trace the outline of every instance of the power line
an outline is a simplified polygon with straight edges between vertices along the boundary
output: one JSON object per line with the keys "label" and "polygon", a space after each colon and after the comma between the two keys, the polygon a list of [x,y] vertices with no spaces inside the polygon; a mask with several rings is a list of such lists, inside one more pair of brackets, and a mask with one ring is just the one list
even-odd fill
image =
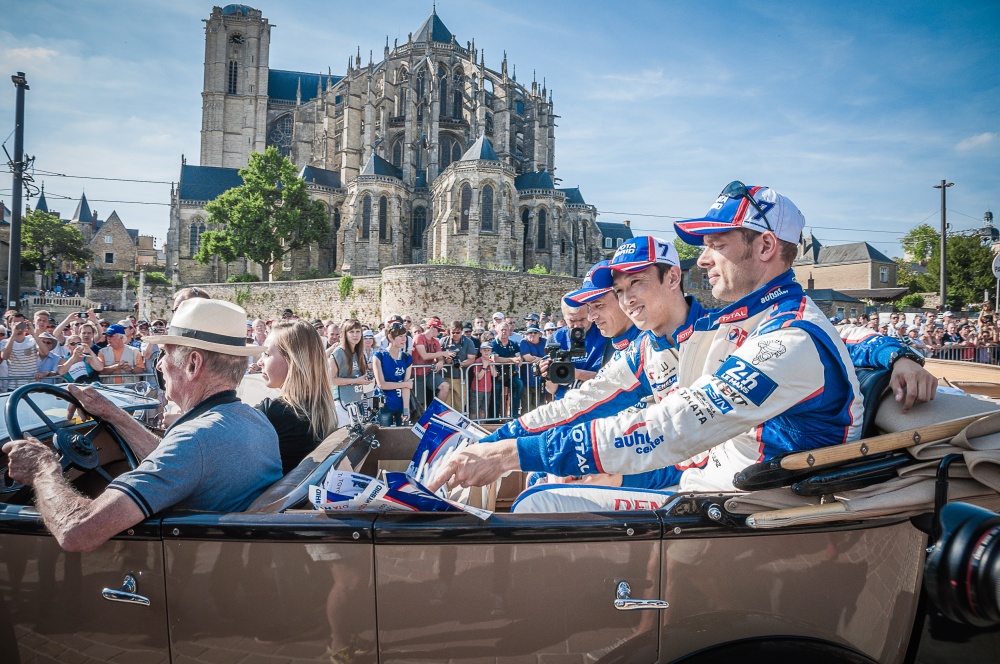
{"label": "power line", "polygon": [[[89,202],[104,202],[126,204],[151,205],[170,206],[170,203],[138,201],[103,199],[88,199]],[[49,192],[46,192],[46,197],[58,200],[66,200],[73,201],[77,198]],[[0,193],[4,193],[8,194],[12,191],[9,189],[0,189]]]}
{"label": "power line", "polygon": [[137,179],[88,176],[71,175],[35,169],[32,173],[48,177],[59,177],[77,179],[124,182],[157,184],[174,184],[174,182]]}

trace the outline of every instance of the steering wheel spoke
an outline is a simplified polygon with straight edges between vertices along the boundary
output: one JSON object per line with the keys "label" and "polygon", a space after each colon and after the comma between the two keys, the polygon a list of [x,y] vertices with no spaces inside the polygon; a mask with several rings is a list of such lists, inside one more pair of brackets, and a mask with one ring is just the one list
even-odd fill
{"label": "steering wheel spoke", "polygon": [[[4,414],[8,433],[12,440],[25,437],[18,418],[18,409],[22,400],[39,417],[51,434],[51,443],[60,460],[63,469],[76,468],[82,471],[93,471],[109,482],[114,478],[100,466],[101,459],[96,444],[98,437],[105,433],[110,436],[120,448],[130,468],[134,469],[139,461],[127,443],[112,425],[94,416],[93,425],[85,431],[69,423],[57,425],[31,397],[35,393],[49,394],[69,403],[81,414],[86,412],[76,397],[62,387],[48,384],[34,383],[17,388],[9,397]],[[21,488],[21,484],[11,481],[4,468],[0,468],[0,494]]]}

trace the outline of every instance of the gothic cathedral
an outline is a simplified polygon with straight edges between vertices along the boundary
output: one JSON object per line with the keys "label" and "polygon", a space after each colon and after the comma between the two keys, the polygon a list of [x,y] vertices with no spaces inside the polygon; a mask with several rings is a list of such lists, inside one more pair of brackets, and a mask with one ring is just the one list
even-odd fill
{"label": "gothic cathedral", "polygon": [[504,56],[498,72],[488,68],[474,41],[461,45],[434,11],[404,44],[385,44],[381,61],[363,64],[360,50],[348,57],[344,76],[268,69],[271,26],[258,9],[236,4],[214,9],[205,24],[206,40],[200,166],[182,163],[179,183],[172,189],[166,263],[181,283],[217,282],[247,271],[260,274],[260,267],[246,262],[204,265],[194,260],[202,233],[210,228],[204,206],[225,190],[243,183],[237,171],[248,163],[250,153],[274,146],[297,165],[314,198],[323,201],[329,210],[331,233],[329,240],[289,255],[281,269],[291,277],[333,273],[371,275],[390,265],[440,260],[464,265],[501,266],[523,271],[540,264],[552,272],[580,276],[631,233],[621,224],[598,223],[596,207],[586,204],[578,188],[557,188],[553,100],[545,84],[519,85]]}

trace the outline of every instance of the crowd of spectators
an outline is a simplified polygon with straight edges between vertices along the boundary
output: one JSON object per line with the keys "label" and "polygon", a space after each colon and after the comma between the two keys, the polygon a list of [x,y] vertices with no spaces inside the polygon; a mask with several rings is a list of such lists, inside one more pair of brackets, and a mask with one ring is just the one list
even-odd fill
{"label": "crowd of spectators", "polygon": [[866,316],[847,319],[833,318],[835,324],[854,324],[868,327],[882,335],[895,336],[925,357],[996,364],[1000,363],[1000,320],[997,316],[992,302],[985,301],[978,312],[952,312],[917,314],[896,313]]}
{"label": "crowd of spectators", "polygon": [[70,313],[60,323],[46,310],[36,310],[29,321],[21,311],[11,309],[6,312],[0,330],[0,389],[9,390],[33,381],[126,384],[146,383],[150,391],[156,391],[159,386],[153,366],[158,350],[154,337],[165,333],[166,323],[161,319],[149,321],[130,316],[118,321],[102,318],[97,310]]}
{"label": "crowd of spectators", "polygon": [[[349,417],[346,405],[374,392],[383,396],[379,419],[385,425],[411,422],[435,397],[478,420],[511,417],[553,398],[558,386],[547,385],[538,366],[544,360],[546,344],[567,324],[567,319],[546,312],[529,314],[521,322],[496,311],[488,319],[478,315],[469,320],[442,321],[438,316],[419,319],[396,314],[374,325],[355,320],[314,319],[310,323],[325,348],[330,383],[339,419],[343,424]],[[299,318],[289,308],[273,320],[247,320],[247,345],[265,347],[272,329],[282,322]],[[259,373],[263,368],[262,354],[249,357],[248,372]],[[583,368],[582,380],[589,376]]]}

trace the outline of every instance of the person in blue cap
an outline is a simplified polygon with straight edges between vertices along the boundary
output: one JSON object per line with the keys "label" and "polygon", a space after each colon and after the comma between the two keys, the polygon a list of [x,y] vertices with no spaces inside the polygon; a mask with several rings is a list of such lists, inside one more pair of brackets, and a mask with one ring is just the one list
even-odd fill
{"label": "person in blue cap", "polygon": [[[859,438],[863,404],[849,353],[835,328],[795,282],[791,269],[804,220],[792,201],[771,189],[731,183],[705,217],[674,224],[683,241],[706,246],[697,263],[707,271],[714,296],[731,304],[710,312],[682,294],[680,268],[671,244],[646,236],[624,243],[604,271],[610,272],[621,307],[645,333],[628,353],[629,364],[636,370],[623,386],[651,391],[653,404],[644,409],[629,409],[613,415],[551,427],[540,433],[473,447],[456,456],[428,486],[477,486],[491,482],[506,471],[519,468],[568,477],[607,472],[633,478],[654,471],[658,487],[678,486],[683,490],[731,490],[733,475],[746,466],[785,452],[835,444]],[[910,372],[892,376],[897,398],[911,402],[933,398],[935,384]],[[910,353],[882,344],[865,344],[869,366],[890,366]]]}

